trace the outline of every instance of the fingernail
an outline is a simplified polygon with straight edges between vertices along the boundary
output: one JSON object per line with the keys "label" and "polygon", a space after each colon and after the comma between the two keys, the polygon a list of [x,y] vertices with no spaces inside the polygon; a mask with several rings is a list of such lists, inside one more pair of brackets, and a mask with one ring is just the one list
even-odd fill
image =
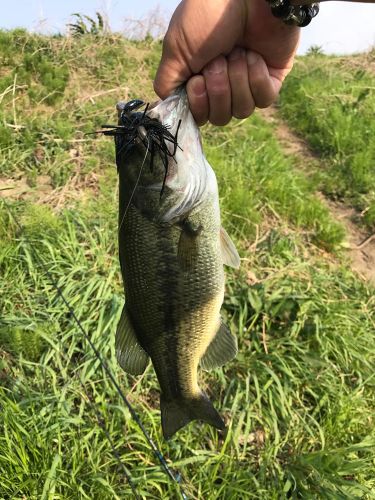
{"label": "fingernail", "polygon": [[250,51],[248,51],[247,54],[247,61],[249,66],[253,65],[258,61],[259,57],[257,53]]}
{"label": "fingernail", "polygon": [[206,68],[208,72],[214,74],[218,74],[224,72],[225,68],[225,62],[220,58],[216,58],[208,64]]}
{"label": "fingernail", "polygon": [[236,48],[229,54],[228,59],[230,61],[235,61],[245,57],[245,50],[240,48]]}
{"label": "fingernail", "polygon": [[192,90],[193,92],[196,97],[201,97],[206,94],[206,88],[204,80],[200,78],[192,82]]}

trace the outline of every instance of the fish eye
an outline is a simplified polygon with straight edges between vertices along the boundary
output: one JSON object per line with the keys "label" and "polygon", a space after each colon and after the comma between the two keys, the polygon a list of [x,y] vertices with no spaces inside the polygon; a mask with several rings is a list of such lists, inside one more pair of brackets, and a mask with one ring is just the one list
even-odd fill
{"label": "fish eye", "polygon": [[143,101],[139,99],[134,99],[136,100],[132,100],[125,104],[122,110],[122,113],[130,113],[138,109],[145,104],[144,101]]}

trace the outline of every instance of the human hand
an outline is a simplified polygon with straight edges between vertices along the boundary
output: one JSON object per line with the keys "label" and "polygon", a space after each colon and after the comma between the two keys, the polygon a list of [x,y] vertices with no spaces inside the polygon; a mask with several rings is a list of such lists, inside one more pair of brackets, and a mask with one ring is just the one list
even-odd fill
{"label": "human hand", "polygon": [[256,107],[267,107],[276,99],[284,79],[291,70],[299,39],[299,28],[286,25],[272,15],[270,7],[265,0],[182,0],[173,15],[163,43],[163,53],[154,84],[155,91],[162,98],[166,98],[176,88],[182,84],[186,83],[190,107],[198,125],[203,125],[207,120],[216,125],[225,125],[232,117],[245,118],[251,115]]}

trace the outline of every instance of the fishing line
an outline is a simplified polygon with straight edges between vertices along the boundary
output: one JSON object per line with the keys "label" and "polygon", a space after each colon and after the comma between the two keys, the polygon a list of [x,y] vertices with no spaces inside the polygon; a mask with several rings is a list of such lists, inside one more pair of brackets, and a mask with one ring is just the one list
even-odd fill
{"label": "fishing line", "polygon": [[94,411],[97,419],[98,424],[104,433],[111,447],[113,455],[122,469],[130,487],[134,495],[135,500],[141,500],[141,498],[138,494],[133,480],[129,471],[123,462],[107,429],[104,424],[104,419],[103,415],[99,409],[91,402],[85,386],[81,378],[78,377],[80,383],[87,397],[87,399],[91,407]]}
{"label": "fishing line", "polygon": [[[103,415],[101,412],[90,399],[89,395],[83,382],[81,378],[78,375],[78,379],[82,387],[83,391],[87,398],[88,403],[94,411],[98,422],[99,427],[101,428],[105,435],[111,447],[113,455],[122,469],[136,500],[141,498],[138,494],[130,473],[125,465],[122,461],[120,456],[110,435],[104,424],[104,420]],[[7,202],[3,199],[2,201],[21,232],[24,234],[24,230],[22,226],[18,221],[10,207]],[[28,239],[24,237],[34,257],[39,254],[35,252],[33,247]],[[46,270],[45,265],[38,256],[38,261],[42,266],[45,272]],[[66,356],[62,348],[61,351],[66,358]],[[51,276],[48,277],[52,282]]]}
{"label": "fishing line", "polygon": [[136,180],[135,185],[132,192],[127,205],[123,214],[121,222],[118,229],[118,232],[120,232],[123,223],[125,219],[125,217],[129,208],[134,195],[139,183],[142,172],[147,156],[149,149],[149,141],[148,139],[147,149],[146,147],[145,155],[142,162],[137,179]]}
{"label": "fishing line", "polygon": [[66,307],[70,315],[74,320],[80,331],[92,349],[97,359],[113,384],[119,396],[128,409],[131,415],[141,430],[156,457],[159,461],[164,471],[171,480],[179,485],[179,491],[183,500],[187,500],[188,498],[181,484],[181,474],[174,474],[168,465],[163,455],[149,434],[132,405],[128,400],[119,385],[107,364],[103,359],[100,353],[93,343],[66,297],[63,293],[62,289],[54,278],[44,262],[34,248],[30,241],[25,235],[24,228],[18,220],[13,210],[6,200],[2,198],[4,204],[19,230],[23,236],[26,243],[28,244],[32,254],[39,263],[59,296]]}

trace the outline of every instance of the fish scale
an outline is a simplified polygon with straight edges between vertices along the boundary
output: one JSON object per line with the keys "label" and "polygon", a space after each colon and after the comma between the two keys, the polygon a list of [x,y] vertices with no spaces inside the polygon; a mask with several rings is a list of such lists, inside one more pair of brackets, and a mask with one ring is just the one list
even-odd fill
{"label": "fish scale", "polygon": [[[182,270],[177,260],[177,247],[180,230],[173,227],[162,231],[157,225],[141,215],[133,206],[124,219],[120,247],[121,260],[124,264],[124,278],[127,309],[132,319],[141,343],[145,350],[152,358],[155,369],[160,375],[159,381],[164,395],[169,394],[168,380],[164,383],[163,371],[157,365],[176,366],[175,373],[180,386],[185,388],[186,395],[196,394],[199,389],[188,382],[190,373],[197,367],[200,358],[204,353],[207,343],[216,332],[215,327],[218,321],[218,309],[211,310],[208,304],[215,301],[221,305],[224,286],[224,275],[222,266],[217,265],[218,249],[213,248],[209,258],[209,246],[202,241],[202,250],[194,269],[187,271]],[[133,237],[135,233],[147,235],[145,239]],[[185,359],[181,365],[177,363],[177,356]],[[180,334],[185,331],[190,331],[189,337]],[[173,314],[166,314],[169,310]]]}

